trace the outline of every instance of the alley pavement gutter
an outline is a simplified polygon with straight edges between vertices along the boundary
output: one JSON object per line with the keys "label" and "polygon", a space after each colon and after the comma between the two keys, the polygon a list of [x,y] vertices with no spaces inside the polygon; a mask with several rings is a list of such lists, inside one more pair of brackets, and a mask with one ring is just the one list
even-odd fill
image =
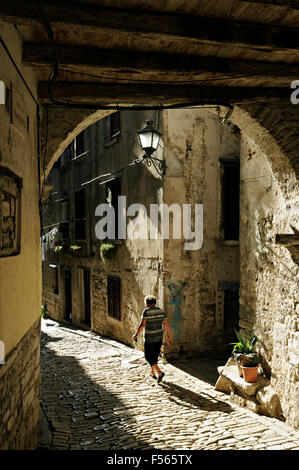
{"label": "alley pavement gutter", "polygon": [[230,402],[229,396],[214,390],[214,386],[168,363],[159,365],[166,375],[160,385],[149,376],[150,369],[145,360],[142,352],[111,339],[48,319],[43,319],[41,345],[41,430],[40,449],[63,450],[148,450],[156,449],[167,450],[299,450],[299,432],[280,421],[253,413]]}

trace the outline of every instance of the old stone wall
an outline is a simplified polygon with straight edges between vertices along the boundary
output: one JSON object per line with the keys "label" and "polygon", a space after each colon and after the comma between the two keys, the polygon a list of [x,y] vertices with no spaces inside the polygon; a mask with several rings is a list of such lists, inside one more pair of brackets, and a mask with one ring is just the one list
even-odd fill
{"label": "old stone wall", "polygon": [[0,449],[5,450],[30,450],[37,448],[39,441],[40,385],[40,319],[34,323],[18,344],[5,358],[5,362],[0,368]]}
{"label": "old stone wall", "polygon": [[281,192],[280,182],[269,161],[268,156],[264,154],[251,138],[243,135],[241,143],[241,190],[240,259],[241,263],[240,270],[241,281],[240,290],[240,326],[244,334],[249,336],[254,332],[259,338],[258,348],[262,358],[263,370],[270,379],[271,385],[280,399],[284,417],[291,424],[298,427],[299,423],[298,409],[299,339],[298,308],[298,267],[289,248],[275,245],[276,234],[293,234],[298,230],[298,194],[295,186],[291,186],[287,194]]}
{"label": "old stone wall", "polygon": [[165,304],[175,336],[175,346],[168,350],[171,354],[181,352],[194,354],[215,356],[227,351],[228,343],[233,340],[232,329],[225,330],[221,318],[223,311],[219,298],[222,294],[222,286],[231,283],[237,285],[239,281],[239,249],[238,242],[228,243],[224,241],[221,232],[221,206],[220,201],[221,191],[219,158],[239,159],[240,135],[236,126],[223,126],[219,118],[206,110],[176,110],[165,113],[164,124],[164,136],[165,148],[164,153],[168,167],[167,175],[164,180],[164,203],[191,204],[194,212],[194,204],[203,204],[203,243],[201,248],[196,250],[187,250],[183,247],[187,239],[164,241]]}
{"label": "old stone wall", "polygon": [[63,313],[63,295],[61,295],[61,289],[63,289],[61,272],[58,271],[59,290],[55,292],[55,276],[54,267],[49,266],[46,259],[42,267],[43,284],[42,299],[42,303],[46,308],[51,315],[51,319],[52,318],[58,321],[62,320],[64,316]]}

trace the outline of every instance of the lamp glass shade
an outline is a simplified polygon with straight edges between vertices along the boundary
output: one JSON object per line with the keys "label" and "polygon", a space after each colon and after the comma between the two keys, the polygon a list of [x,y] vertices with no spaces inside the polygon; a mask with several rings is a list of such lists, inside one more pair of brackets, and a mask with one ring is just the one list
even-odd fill
{"label": "lamp glass shade", "polygon": [[140,140],[141,145],[143,150],[149,155],[153,153],[157,149],[159,142],[160,137],[160,133],[154,129],[152,121],[147,121],[147,126],[142,130],[138,131],[138,133]]}

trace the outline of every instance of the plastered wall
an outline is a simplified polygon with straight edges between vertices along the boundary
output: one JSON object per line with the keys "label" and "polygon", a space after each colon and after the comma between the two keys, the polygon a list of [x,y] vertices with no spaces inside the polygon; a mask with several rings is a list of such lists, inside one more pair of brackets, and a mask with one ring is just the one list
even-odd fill
{"label": "plastered wall", "polygon": [[[20,224],[20,254],[0,258],[0,339],[5,343],[5,354],[7,354],[14,348],[40,315],[41,297],[41,267],[39,229],[38,194],[38,171],[36,147],[36,107],[33,100],[2,46],[0,46],[0,78],[11,92],[12,102],[5,105],[0,105],[0,165],[7,168],[22,179],[22,184],[20,204],[21,208]],[[15,28],[1,23],[1,35],[5,41],[9,50],[30,88],[35,92],[35,83],[31,71],[21,66],[21,40]]]}

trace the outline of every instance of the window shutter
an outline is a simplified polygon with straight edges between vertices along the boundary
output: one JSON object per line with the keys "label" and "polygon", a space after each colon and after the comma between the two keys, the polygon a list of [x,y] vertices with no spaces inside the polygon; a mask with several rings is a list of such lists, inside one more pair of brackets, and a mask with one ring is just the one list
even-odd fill
{"label": "window shutter", "polygon": [[108,301],[108,315],[118,320],[122,319],[121,318],[121,280],[119,277],[107,275]]}

